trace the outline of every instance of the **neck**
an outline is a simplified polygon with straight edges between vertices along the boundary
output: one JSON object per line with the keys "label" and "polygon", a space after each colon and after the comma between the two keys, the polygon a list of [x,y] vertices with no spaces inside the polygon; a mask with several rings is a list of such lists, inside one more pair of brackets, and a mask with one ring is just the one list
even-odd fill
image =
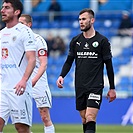
{"label": "neck", "polygon": [[7,22],[6,25],[7,28],[11,28],[18,24],[19,23],[18,20],[16,21]]}
{"label": "neck", "polygon": [[95,31],[93,27],[92,28],[85,32],[83,32],[83,34],[85,38],[93,38],[91,37],[95,36]]}

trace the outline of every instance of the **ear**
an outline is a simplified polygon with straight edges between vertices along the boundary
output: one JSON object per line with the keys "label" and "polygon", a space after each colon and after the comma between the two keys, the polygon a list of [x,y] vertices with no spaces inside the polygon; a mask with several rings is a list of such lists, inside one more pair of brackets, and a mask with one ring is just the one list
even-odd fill
{"label": "ear", "polygon": [[32,27],[32,23],[30,22],[28,23],[28,27],[32,28],[30,27]]}
{"label": "ear", "polygon": [[95,22],[95,18],[92,18],[91,21],[91,23],[94,23]]}
{"label": "ear", "polygon": [[20,10],[17,10],[14,12],[17,17],[20,13]]}

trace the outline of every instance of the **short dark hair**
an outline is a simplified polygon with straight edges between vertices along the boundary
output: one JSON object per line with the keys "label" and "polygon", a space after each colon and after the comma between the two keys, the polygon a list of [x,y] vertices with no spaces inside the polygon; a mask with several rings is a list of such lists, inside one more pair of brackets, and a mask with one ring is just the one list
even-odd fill
{"label": "short dark hair", "polygon": [[23,11],[23,5],[21,1],[19,0],[3,0],[3,4],[4,2],[7,3],[11,3],[11,4],[15,11],[16,10],[20,10],[20,14],[18,15],[18,19],[20,17]]}
{"label": "short dark hair", "polygon": [[93,10],[89,8],[84,8],[86,9],[81,10],[79,14],[80,15],[86,12],[91,15],[92,15],[93,19],[95,16],[94,11]]}

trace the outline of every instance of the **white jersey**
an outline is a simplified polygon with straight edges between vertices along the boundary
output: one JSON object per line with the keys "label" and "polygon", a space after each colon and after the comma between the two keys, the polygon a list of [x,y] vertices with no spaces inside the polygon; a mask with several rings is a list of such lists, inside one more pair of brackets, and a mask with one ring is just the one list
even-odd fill
{"label": "white jersey", "polygon": [[[47,54],[47,52],[48,50],[46,41],[39,35],[34,33],[35,40],[36,50],[36,65],[34,69],[32,74],[32,78],[35,77],[35,76],[37,73],[40,66],[40,62],[38,56],[42,54],[43,55]],[[46,70],[37,82],[35,86],[41,86],[48,85],[47,78],[47,77]]]}
{"label": "white jersey", "polygon": [[[18,24],[11,28],[9,28],[5,27],[5,28],[1,30],[0,34],[1,52],[2,50],[1,57],[1,76],[2,76],[1,80],[2,84],[1,85],[1,89],[5,89],[9,90],[13,89],[23,76],[26,69],[26,68],[28,61],[25,55],[25,52],[28,51],[36,51],[34,35],[31,29],[28,27],[20,23],[18,23]],[[31,89],[31,80],[29,77],[29,81],[28,79],[27,84],[26,91],[28,91],[28,89]]]}

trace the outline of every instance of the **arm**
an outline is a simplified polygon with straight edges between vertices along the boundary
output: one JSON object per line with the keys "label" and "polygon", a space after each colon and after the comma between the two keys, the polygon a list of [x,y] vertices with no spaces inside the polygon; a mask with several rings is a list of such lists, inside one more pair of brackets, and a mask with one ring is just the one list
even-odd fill
{"label": "arm", "polygon": [[35,55],[35,51],[28,51],[27,50],[26,55],[28,62],[25,72],[22,78],[19,83],[15,86],[16,91],[15,94],[20,95],[24,94],[23,93],[21,90],[22,87],[25,91],[26,87],[26,83],[31,75],[33,70],[35,66],[35,62],[36,60]]}
{"label": "arm", "polygon": [[107,94],[107,99],[109,99],[109,102],[113,102],[111,101],[115,100],[116,96],[115,88],[114,81],[114,73],[113,69],[112,60],[110,59],[106,60],[105,61],[107,71],[108,79],[109,79],[110,89]]}
{"label": "arm", "polygon": [[110,59],[106,60],[105,59],[106,68],[109,81],[110,87],[110,89],[115,89],[114,80],[114,73],[113,69],[112,60]]}
{"label": "arm", "polygon": [[38,58],[40,62],[40,66],[36,75],[32,80],[32,85],[33,87],[40,78],[46,70],[47,66],[47,56],[39,56],[39,58]]}
{"label": "arm", "polygon": [[66,61],[63,66],[61,73],[58,79],[57,78],[57,82],[56,82],[58,87],[61,88],[63,88],[63,86],[62,86],[64,82],[64,77],[66,76],[70,69],[74,60],[74,57],[72,56],[68,56]]}

